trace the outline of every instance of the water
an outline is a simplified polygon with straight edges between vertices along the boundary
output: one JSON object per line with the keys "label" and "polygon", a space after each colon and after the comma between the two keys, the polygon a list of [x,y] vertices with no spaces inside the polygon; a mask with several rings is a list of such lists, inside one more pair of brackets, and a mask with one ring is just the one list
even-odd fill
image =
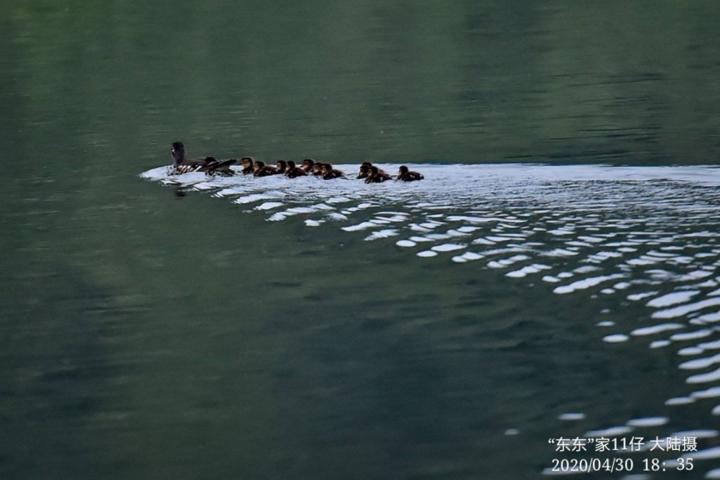
{"label": "water", "polygon": [[[368,2],[283,4],[221,2],[126,5],[118,2],[6,2],[0,6],[0,155],[7,167],[3,176],[0,297],[0,477],[5,478],[537,478],[555,457],[547,438],[595,434],[697,436],[700,451],[694,472],[665,472],[651,478],[712,478],[717,475],[718,359],[718,173],[720,93],[716,2],[570,4],[566,2],[417,2],[380,6]],[[184,139],[193,155],[329,159],[349,171],[362,160],[414,164],[428,179],[415,184],[366,185],[359,182],[238,178],[213,180],[197,174],[166,177],[169,143]]]}

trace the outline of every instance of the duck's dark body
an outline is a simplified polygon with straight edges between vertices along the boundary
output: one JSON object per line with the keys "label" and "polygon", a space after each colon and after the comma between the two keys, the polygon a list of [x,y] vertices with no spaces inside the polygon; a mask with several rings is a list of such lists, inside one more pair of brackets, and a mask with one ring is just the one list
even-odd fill
{"label": "duck's dark body", "polygon": [[404,166],[400,166],[398,175],[395,180],[408,182],[415,181],[423,180],[424,176],[418,172],[413,171],[409,171],[408,167],[403,165]]}

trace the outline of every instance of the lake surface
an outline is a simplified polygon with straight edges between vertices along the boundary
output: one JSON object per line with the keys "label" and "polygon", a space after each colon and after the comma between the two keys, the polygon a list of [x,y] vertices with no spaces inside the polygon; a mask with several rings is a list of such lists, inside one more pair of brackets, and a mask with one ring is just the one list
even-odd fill
{"label": "lake surface", "polygon": [[[460,2],[328,3],[213,2],[202,6],[183,0],[171,4],[61,1],[3,3],[0,7],[0,156],[8,167],[3,180],[0,276],[0,478],[313,478],[539,478],[558,456],[547,440],[561,436],[694,436],[701,451],[693,471],[618,478],[720,478],[720,369],[720,242],[720,115],[719,3],[637,2]],[[382,163],[392,170],[406,162],[426,175],[422,183],[369,185],[353,180],[210,178],[201,174],[167,175],[169,143],[181,139],[195,156],[315,159],[335,162],[349,174],[363,159]],[[637,475],[648,452],[633,453]]]}

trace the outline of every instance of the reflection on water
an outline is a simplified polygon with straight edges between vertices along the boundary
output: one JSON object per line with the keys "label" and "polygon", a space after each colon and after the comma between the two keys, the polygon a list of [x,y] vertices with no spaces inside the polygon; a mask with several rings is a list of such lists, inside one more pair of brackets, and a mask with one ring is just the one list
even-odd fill
{"label": "reflection on water", "polygon": [[[380,6],[377,2],[210,2],[91,2],[42,0],[0,4],[0,157],[7,167],[0,196],[0,312],[0,477],[4,478],[418,478],[517,478],[538,476],[551,459],[547,438],[609,429],[649,435],[693,431],[705,452],[696,473],[715,469],[717,362],[717,170],[690,166],[718,163],[718,3],[568,2],[417,1]],[[427,182],[367,186],[353,182],[294,182],[175,177],[172,191],[138,179],[137,174],[164,162],[170,141],[185,140],[194,156],[254,154],[263,160],[313,158],[347,164],[366,160],[422,164]],[[654,165],[650,170],[547,166],[478,166],[498,162]],[[151,174],[163,182],[164,168]]]}

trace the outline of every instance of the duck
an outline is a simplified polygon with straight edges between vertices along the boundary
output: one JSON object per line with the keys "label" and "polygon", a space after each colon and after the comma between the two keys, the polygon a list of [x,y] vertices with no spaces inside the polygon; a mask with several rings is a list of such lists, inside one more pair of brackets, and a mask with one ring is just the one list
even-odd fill
{"label": "duck", "polygon": [[356,178],[359,179],[367,178],[370,172],[370,168],[372,167],[372,163],[366,161],[362,163],[360,167],[359,172]]}
{"label": "duck", "polygon": [[254,164],[255,166],[253,174],[256,177],[270,176],[271,175],[277,174],[277,169],[272,166],[266,166],[264,162],[260,161],[255,161]]}
{"label": "duck", "polygon": [[341,171],[333,168],[332,164],[328,163],[324,163],[322,166],[322,179],[327,180],[344,177],[344,173]]}
{"label": "duck", "polygon": [[178,174],[182,174],[197,171],[206,165],[209,159],[213,157],[207,157],[202,160],[187,160],[185,149],[183,142],[177,141],[172,143],[171,148],[171,155],[173,162],[174,173]]}
{"label": "duck", "polygon": [[316,163],[313,159],[309,158],[305,158],[307,159],[304,159],[300,168],[304,170],[306,174],[311,174],[313,171],[314,167]]}
{"label": "duck", "polygon": [[418,172],[410,171],[407,166],[401,165],[399,168],[399,172],[396,178],[396,181],[404,181],[408,182],[413,181],[423,180],[424,176]]}
{"label": "duck", "polygon": [[294,161],[287,161],[287,172],[284,174],[290,178],[295,178],[299,176],[305,176],[308,174],[301,168],[297,167]]}
{"label": "duck", "polygon": [[254,172],[255,166],[254,168],[255,159],[252,157],[243,157],[241,160],[242,170],[242,174],[246,175],[253,174]]}
{"label": "duck", "polygon": [[276,168],[277,174],[285,174],[287,170],[287,162],[284,160],[278,160],[276,163]]}
{"label": "duck", "polygon": [[365,183],[381,183],[391,179],[392,177],[383,170],[375,166],[371,166],[370,171],[368,175],[365,179]]}

